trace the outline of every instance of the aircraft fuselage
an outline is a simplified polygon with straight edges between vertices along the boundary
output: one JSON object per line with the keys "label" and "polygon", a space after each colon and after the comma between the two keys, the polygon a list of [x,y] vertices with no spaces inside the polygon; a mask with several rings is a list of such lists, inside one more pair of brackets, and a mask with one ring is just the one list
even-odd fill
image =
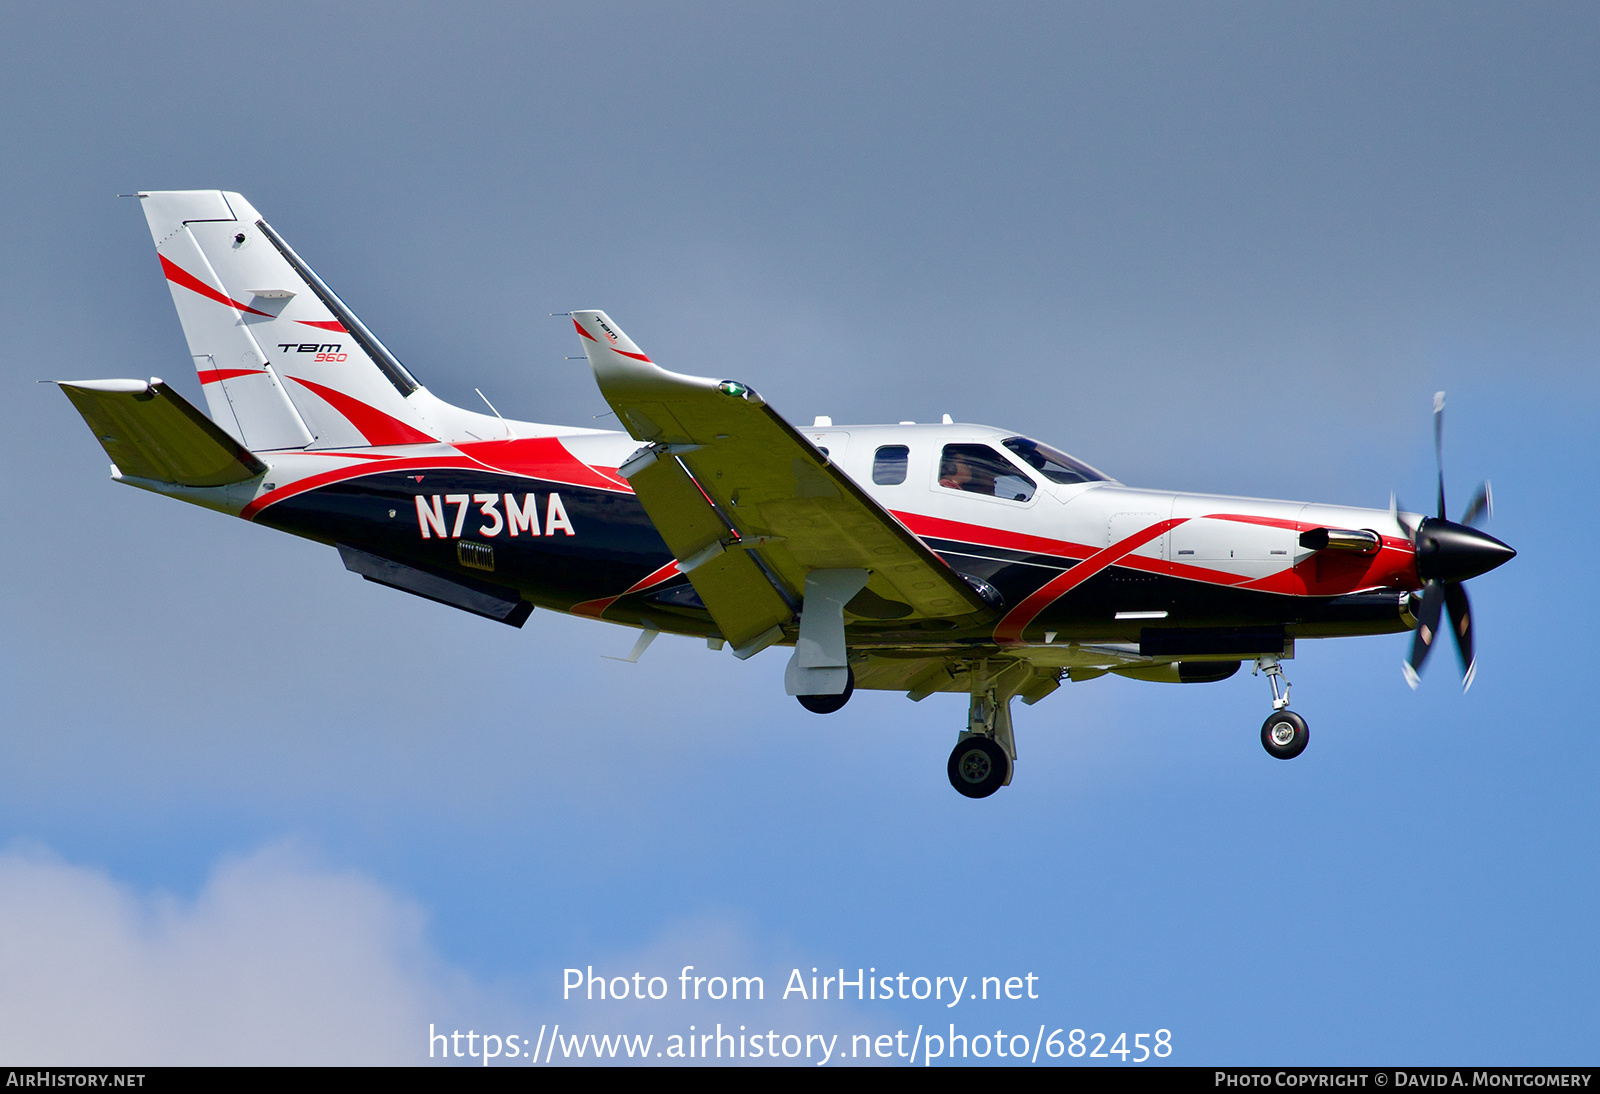
{"label": "aircraft fuselage", "polygon": [[[1222,655],[1254,653],[1265,631],[1284,639],[1407,631],[1406,593],[1418,585],[1409,538],[1390,511],[1128,488],[1114,481],[1056,484],[1014,461],[1032,488],[1024,500],[952,489],[938,479],[939,454],[947,444],[984,445],[998,454],[1005,431],[961,424],[813,428],[801,432],[958,572],[984,583],[1007,609],[999,625],[957,634],[946,623],[905,626],[863,602],[849,623],[851,645],[971,642],[1004,646],[1089,642],[1144,643],[1151,652]],[[640,444],[624,434],[586,431],[568,435],[362,451],[360,459],[342,454],[262,453],[272,469],[239,513],[247,519],[322,542],[346,545],[419,567],[506,586],[537,606],[682,634],[715,636],[716,626],[617,469]],[[1302,530],[1326,526],[1372,530],[1382,545],[1368,555],[1314,551],[1297,542]],[[875,454],[896,446],[905,448],[903,482],[874,484]],[[1187,632],[1238,629],[1236,652],[1223,633],[1193,639]]]}

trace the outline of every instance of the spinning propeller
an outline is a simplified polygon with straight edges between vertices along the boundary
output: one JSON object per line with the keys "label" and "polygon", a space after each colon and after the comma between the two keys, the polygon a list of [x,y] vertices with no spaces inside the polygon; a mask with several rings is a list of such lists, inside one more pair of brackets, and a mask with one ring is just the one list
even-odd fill
{"label": "spinning propeller", "polygon": [[1442,608],[1448,613],[1463,672],[1463,691],[1471,687],[1476,669],[1470,604],[1463,585],[1464,581],[1493,569],[1514,557],[1516,550],[1472,526],[1485,516],[1493,516],[1492,495],[1488,481],[1481,483],[1458,524],[1447,519],[1442,462],[1442,420],[1446,394],[1439,392],[1434,395],[1434,430],[1438,487],[1438,518],[1423,517],[1415,526],[1396,509],[1396,517],[1414,544],[1417,577],[1424,582],[1411,652],[1402,669],[1411,688],[1418,686],[1419,674],[1437,637]]}

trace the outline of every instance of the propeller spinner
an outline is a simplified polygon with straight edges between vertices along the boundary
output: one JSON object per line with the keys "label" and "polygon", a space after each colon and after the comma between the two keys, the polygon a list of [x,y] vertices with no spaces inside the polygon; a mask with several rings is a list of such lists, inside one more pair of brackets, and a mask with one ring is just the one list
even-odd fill
{"label": "propeller spinner", "polygon": [[1514,558],[1516,550],[1472,526],[1485,516],[1492,516],[1492,493],[1488,481],[1481,484],[1459,523],[1447,519],[1442,463],[1442,424],[1445,395],[1441,391],[1434,396],[1434,430],[1438,487],[1438,517],[1424,518],[1413,527],[1402,515],[1399,520],[1410,536],[1415,552],[1417,577],[1425,583],[1415,613],[1417,621],[1410,655],[1403,665],[1404,676],[1413,690],[1418,686],[1419,675],[1437,637],[1442,612],[1448,614],[1463,673],[1463,690],[1471,687],[1475,674],[1475,657],[1470,602],[1462,583],[1491,570]]}

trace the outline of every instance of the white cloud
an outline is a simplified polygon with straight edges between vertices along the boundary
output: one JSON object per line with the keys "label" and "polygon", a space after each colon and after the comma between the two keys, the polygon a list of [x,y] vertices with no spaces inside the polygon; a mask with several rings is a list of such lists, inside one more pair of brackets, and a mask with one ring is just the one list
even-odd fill
{"label": "white cloud", "polygon": [[[558,1025],[567,1037],[623,1033],[653,1035],[650,1063],[667,1049],[669,1035],[716,1030],[808,1034],[892,1030],[897,1016],[845,1003],[819,1008],[781,1001],[788,970],[816,965],[779,939],[761,947],[738,918],[712,916],[673,924],[633,951],[594,955],[595,974],[608,978],[642,972],[670,980],[670,994],[658,1001],[561,998],[561,969],[547,969],[532,1007],[489,989],[441,960],[424,939],[424,911],[361,874],[330,869],[288,844],[221,861],[193,900],[139,890],[98,870],[68,863],[41,847],[16,845],[0,853],[0,1061],[20,1065],[403,1064],[427,1062],[430,1022],[443,1033],[469,1029],[526,1037],[525,1051]],[[687,965],[705,977],[762,976],[763,999],[737,1002],[680,999],[679,972]],[[596,1062],[551,1049],[551,1063]],[[494,1061],[500,1065],[528,1064],[526,1057]]]}
{"label": "white cloud", "polygon": [[447,999],[473,994],[463,977],[445,970],[423,940],[423,912],[360,875],[325,870],[287,846],[269,848],[249,857],[222,861],[194,901],[138,893],[99,871],[67,864],[42,851],[14,848],[0,854],[0,1056],[11,1063],[84,1065],[404,1063],[424,1057],[427,1022],[448,1010]]}

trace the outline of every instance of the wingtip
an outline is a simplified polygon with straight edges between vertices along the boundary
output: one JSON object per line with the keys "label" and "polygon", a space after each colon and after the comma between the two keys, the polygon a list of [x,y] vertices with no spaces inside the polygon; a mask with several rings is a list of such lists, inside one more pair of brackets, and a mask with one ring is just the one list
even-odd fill
{"label": "wingtip", "polygon": [[1402,661],[1402,667],[1404,678],[1409,687],[1414,691],[1418,688],[1420,679],[1418,674],[1408,661]]}
{"label": "wingtip", "polygon": [[1468,666],[1464,674],[1462,688],[1464,694],[1470,689],[1475,679],[1475,674],[1476,666],[1475,661]]}

